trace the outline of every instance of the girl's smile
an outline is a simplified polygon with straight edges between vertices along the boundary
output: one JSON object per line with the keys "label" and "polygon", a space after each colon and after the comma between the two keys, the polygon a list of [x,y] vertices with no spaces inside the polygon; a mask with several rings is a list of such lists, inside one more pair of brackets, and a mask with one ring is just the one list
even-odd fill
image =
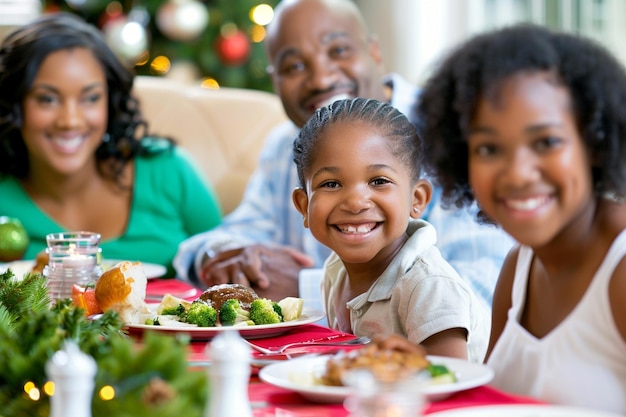
{"label": "girl's smile", "polygon": [[363,234],[368,233],[378,225],[377,221],[372,223],[360,224],[340,224],[336,226],[342,233],[351,234]]}

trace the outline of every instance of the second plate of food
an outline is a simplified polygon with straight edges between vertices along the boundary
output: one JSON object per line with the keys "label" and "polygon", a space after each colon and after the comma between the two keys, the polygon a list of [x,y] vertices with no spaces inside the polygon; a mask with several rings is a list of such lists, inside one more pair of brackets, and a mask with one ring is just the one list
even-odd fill
{"label": "second plate of food", "polygon": [[[260,370],[259,376],[261,380],[272,385],[295,391],[311,401],[326,403],[342,403],[351,392],[351,388],[344,386],[328,386],[321,383],[319,377],[325,368],[330,356],[318,356],[316,357],[303,357],[266,366]],[[436,356],[427,357],[434,365],[444,365],[455,374],[457,381],[432,385],[425,384],[422,391],[428,401],[439,401],[459,391],[480,386],[489,383],[494,375],[492,370],[485,365],[469,362],[461,359]]]}

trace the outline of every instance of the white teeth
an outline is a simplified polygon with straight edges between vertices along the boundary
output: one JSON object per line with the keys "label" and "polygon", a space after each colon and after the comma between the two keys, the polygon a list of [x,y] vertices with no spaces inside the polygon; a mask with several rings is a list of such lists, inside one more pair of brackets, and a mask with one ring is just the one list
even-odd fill
{"label": "white teeth", "polygon": [[318,105],[319,108],[327,106],[338,100],[344,99],[348,99],[351,97],[347,94],[340,94],[333,96],[326,100],[322,102]]}
{"label": "white teeth", "polygon": [[511,208],[522,211],[527,210],[533,210],[537,208],[546,202],[546,197],[537,197],[539,198],[534,198],[523,200],[508,200],[507,203]]}
{"label": "white teeth", "polygon": [[359,225],[361,226],[347,226],[339,229],[345,233],[355,234],[360,233],[367,233],[371,231],[373,227],[368,226],[364,225]]}
{"label": "white teeth", "polygon": [[67,151],[72,151],[79,147],[84,140],[84,136],[79,136],[71,139],[61,138],[51,138],[52,142],[57,146]]}

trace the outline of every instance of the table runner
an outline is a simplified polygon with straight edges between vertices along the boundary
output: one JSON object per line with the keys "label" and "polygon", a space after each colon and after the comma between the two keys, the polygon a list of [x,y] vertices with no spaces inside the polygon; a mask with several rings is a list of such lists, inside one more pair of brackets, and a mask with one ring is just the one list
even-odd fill
{"label": "table runner", "polygon": [[[290,343],[312,341],[324,341],[329,340],[338,341],[354,339],[355,335],[340,332],[315,324],[307,324],[288,331],[282,335],[259,339],[251,339],[250,342],[262,347],[275,347],[284,345]],[[189,360],[193,366],[208,363],[210,359],[206,353],[208,341],[193,341],[190,343],[189,356]],[[290,353],[295,354],[306,351],[307,353],[320,352],[324,352],[337,349],[336,347],[330,346],[311,346],[307,347],[296,347],[289,350]],[[252,355],[257,358],[262,354],[253,350]],[[357,346],[352,347],[342,347],[342,349],[356,348]]]}
{"label": "table runner", "polygon": [[202,294],[202,291],[187,283],[176,279],[171,278],[169,279],[154,279],[148,280],[146,291],[146,303],[158,303],[163,296],[168,293],[187,300],[192,301]]}
{"label": "table runner", "polygon": [[[285,417],[344,417],[349,415],[348,411],[340,404],[317,404],[309,401],[295,392],[270,385],[253,378],[249,388],[249,397],[253,410],[253,416],[258,417],[280,416]],[[508,394],[487,385],[458,392],[443,400],[428,404],[424,410],[425,415],[441,411],[458,408],[488,405],[534,404],[542,404],[542,402],[526,397]]]}

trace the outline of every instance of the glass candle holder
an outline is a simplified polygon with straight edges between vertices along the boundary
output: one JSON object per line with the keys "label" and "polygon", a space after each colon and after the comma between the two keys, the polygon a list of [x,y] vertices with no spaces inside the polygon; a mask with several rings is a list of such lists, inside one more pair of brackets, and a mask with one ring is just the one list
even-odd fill
{"label": "glass candle holder", "polygon": [[425,402],[422,390],[426,379],[421,375],[417,375],[394,382],[383,382],[376,380],[372,373],[365,369],[356,369],[348,373],[343,382],[351,388],[351,393],[343,404],[350,413],[350,417],[422,417]]}
{"label": "glass candle holder", "polygon": [[53,303],[60,299],[71,298],[72,288],[74,284],[85,286],[96,281],[102,273],[99,262],[101,250],[99,244],[101,237],[98,233],[83,231],[72,232],[54,233],[46,235],[47,246],[46,251],[49,257],[48,265],[43,269],[43,275],[47,277],[47,287],[50,298]]}

